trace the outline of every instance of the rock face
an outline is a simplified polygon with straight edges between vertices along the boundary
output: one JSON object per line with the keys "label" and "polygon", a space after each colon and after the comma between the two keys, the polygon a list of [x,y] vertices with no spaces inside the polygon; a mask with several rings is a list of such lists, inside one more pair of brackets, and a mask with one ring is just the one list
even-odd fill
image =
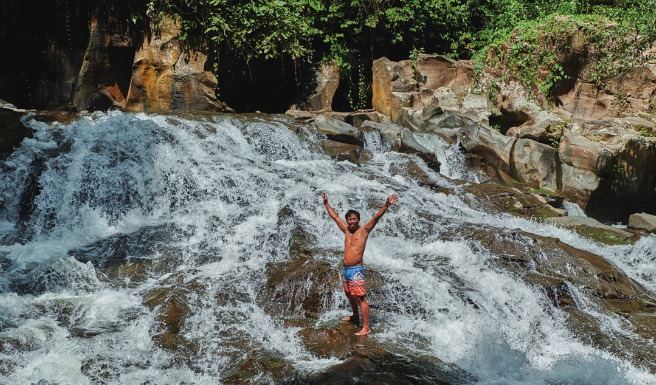
{"label": "rock face", "polygon": [[339,80],[340,76],[339,69],[336,65],[331,63],[332,64],[321,64],[316,73],[317,86],[314,92],[308,99],[308,110],[313,111],[332,110],[332,101],[339,84]]}
{"label": "rock face", "polygon": [[[533,96],[521,82],[512,78],[501,81],[491,69],[481,71],[474,85],[473,68],[470,62],[455,62],[439,56],[421,56],[414,67],[410,61],[392,62],[385,58],[374,61],[373,106],[391,121],[414,131],[435,133],[450,141],[460,140],[461,146],[470,154],[481,157],[485,164],[483,168],[492,179],[502,182],[504,174],[537,188],[557,191],[585,209],[587,213],[603,220],[626,222],[631,213],[643,211],[656,214],[656,162],[654,116],[642,113],[642,117],[608,118],[619,110],[603,109],[590,110],[579,102],[578,112],[563,114],[569,118],[605,118],[597,121],[569,121],[551,111],[546,111],[546,99],[539,95]],[[641,86],[617,83],[617,87],[643,88],[639,94],[648,100],[656,93],[656,86],[649,74],[653,66],[633,69],[641,76],[625,75],[639,82]]]}
{"label": "rock face", "polygon": [[424,122],[435,115],[440,115],[447,111],[456,113],[460,110],[472,111],[481,104],[483,100],[472,96],[469,90],[474,80],[474,67],[472,62],[464,61],[454,61],[442,56],[421,55],[414,64],[410,61],[393,62],[386,58],[375,60],[373,64],[372,103],[373,108],[385,115],[389,116],[392,122],[396,123],[407,122],[418,120],[413,116],[419,112]]}
{"label": "rock face", "polygon": [[[647,112],[655,113],[656,99],[656,59],[652,59],[646,65],[632,68],[625,74],[610,80],[602,89],[591,79],[592,69],[596,64],[589,56],[589,52],[594,52],[596,49],[593,44],[582,46],[581,31],[573,31],[573,43],[560,58],[560,64],[566,69],[571,80],[562,84],[557,89],[556,95],[557,101],[555,112],[567,119],[594,120],[612,116],[617,116],[623,113],[635,114]],[[645,52],[645,56],[653,55],[654,48],[649,52]]]}
{"label": "rock face", "polygon": [[225,110],[225,106],[217,100],[214,91],[218,82],[213,74],[205,69],[207,56],[199,52],[184,52],[182,44],[178,39],[182,31],[179,24],[171,20],[166,20],[161,26],[161,32],[159,36],[148,41],[137,51],[132,69],[132,77],[124,108],[131,111],[178,110]]}

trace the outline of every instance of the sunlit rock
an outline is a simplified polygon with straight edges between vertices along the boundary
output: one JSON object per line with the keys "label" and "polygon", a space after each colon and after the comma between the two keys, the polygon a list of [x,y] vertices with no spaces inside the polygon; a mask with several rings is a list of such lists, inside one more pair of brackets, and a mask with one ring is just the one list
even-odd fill
{"label": "sunlit rock", "polygon": [[584,216],[567,216],[565,217],[548,219],[547,222],[560,226],[575,229],[579,234],[610,244],[625,244],[635,239],[635,234],[615,227],[603,224],[592,218]]}
{"label": "sunlit rock", "polygon": [[628,227],[636,229],[644,230],[652,233],[656,232],[656,216],[651,214],[643,213],[635,213],[630,216],[628,222]]}
{"label": "sunlit rock", "polygon": [[552,147],[535,141],[524,139],[518,139],[513,147],[512,156],[512,169],[514,173],[521,181],[538,188],[543,188],[553,190],[558,189],[557,170],[557,151]]}
{"label": "sunlit rock", "polygon": [[[216,98],[215,91],[217,84],[217,80],[214,74],[205,68],[208,60],[207,55],[201,52],[192,51],[183,53],[182,46],[179,38],[182,32],[182,25],[168,17],[163,19],[158,28],[160,33],[152,39],[146,39],[135,55],[132,70],[132,75],[129,90],[125,97],[124,105],[127,110],[134,111],[181,110],[197,110],[223,111],[228,108]],[[117,105],[122,101],[116,100]]]}

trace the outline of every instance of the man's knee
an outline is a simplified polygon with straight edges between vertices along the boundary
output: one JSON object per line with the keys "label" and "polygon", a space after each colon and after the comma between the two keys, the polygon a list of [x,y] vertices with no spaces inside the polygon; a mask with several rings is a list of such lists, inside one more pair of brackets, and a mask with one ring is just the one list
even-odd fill
{"label": "man's knee", "polygon": [[357,302],[360,303],[366,302],[366,298],[363,294],[362,296],[354,296]]}

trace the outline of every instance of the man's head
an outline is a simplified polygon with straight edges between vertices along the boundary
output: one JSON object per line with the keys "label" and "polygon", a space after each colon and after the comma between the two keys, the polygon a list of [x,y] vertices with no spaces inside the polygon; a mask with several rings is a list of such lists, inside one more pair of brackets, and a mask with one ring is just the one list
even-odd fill
{"label": "man's head", "polygon": [[358,211],[354,210],[351,209],[346,212],[345,217],[347,224],[348,230],[352,232],[358,229],[359,228],[360,214]]}

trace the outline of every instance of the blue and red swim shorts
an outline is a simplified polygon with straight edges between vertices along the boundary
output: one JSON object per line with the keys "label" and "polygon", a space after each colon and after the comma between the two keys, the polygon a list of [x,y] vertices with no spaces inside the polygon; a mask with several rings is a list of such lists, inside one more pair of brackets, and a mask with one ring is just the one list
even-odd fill
{"label": "blue and red swim shorts", "polygon": [[351,295],[356,296],[364,296],[366,292],[365,291],[365,270],[363,266],[357,265],[358,266],[344,267],[343,276],[343,285],[345,292]]}

